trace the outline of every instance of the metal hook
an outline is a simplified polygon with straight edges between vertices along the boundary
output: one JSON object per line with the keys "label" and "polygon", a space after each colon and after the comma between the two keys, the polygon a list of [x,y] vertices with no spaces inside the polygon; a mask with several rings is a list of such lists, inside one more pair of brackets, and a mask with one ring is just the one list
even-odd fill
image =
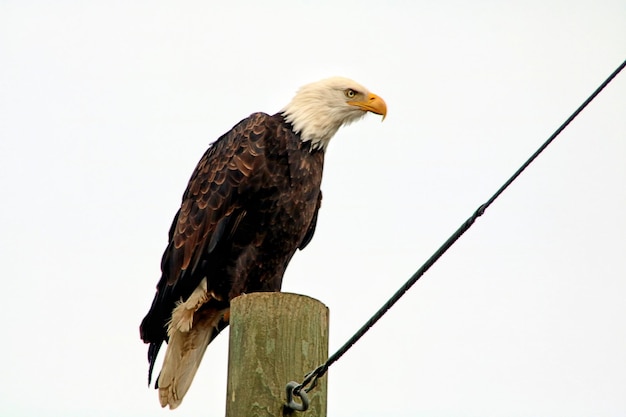
{"label": "metal hook", "polygon": [[[306,411],[309,407],[309,399],[306,393],[302,388],[301,384],[294,381],[290,381],[286,386],[287,402],[286,406],[296,411]],[[300,404],[294,400],[294,395],[300,397],[302,401]]]}

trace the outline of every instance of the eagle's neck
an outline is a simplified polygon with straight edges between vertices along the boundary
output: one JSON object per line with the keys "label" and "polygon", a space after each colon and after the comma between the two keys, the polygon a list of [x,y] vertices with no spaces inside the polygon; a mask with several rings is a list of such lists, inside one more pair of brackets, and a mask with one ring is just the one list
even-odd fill
{"label": "eagle's neck", "polygon": [[325,151],[331,139],[342,125],[339,123],[333,123],[327,118],[317,115],[309,114],[301,112],[291,113],[285,109],[281,114],[292,127],[293,131],[298,134],[303,142],[310,142],[312,151],[319,149]]}
{"label": "eagle's neck", "polygon": [[312,99],[308,100],[304,97],[297,97],[280,111],[287,122],[291,124],[295,133],[299,134],[302,142],[310,142],[311,150],[326,150],[330,141],[343,123],[342,119],[328,107],[320,106],[319,103]]}

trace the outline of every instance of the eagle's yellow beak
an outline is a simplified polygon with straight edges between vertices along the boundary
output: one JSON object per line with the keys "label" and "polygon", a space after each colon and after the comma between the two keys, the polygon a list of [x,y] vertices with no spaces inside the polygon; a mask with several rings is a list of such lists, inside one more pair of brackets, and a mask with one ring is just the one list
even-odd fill
{"label": "eagle's yellow beak", "polygon": [[354,106],[358,107],[365,111],[369,111],[376,114],[383,115],[382,120],[384,120],[386,116],[387,112],[387,107],[385,101],[380,97],[373,93],[369,93],[366,100],[362,101],[348,101],[347,103]]}

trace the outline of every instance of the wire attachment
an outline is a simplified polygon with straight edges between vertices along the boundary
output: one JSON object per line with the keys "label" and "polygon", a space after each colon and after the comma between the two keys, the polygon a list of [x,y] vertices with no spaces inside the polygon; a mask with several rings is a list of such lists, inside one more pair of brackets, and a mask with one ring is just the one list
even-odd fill
{"label": "wire attachment", "polygon": [[[309,406],[309,400],[307,394],[309,392],[317,386],[317,380],[326,373],[328,366],[323,364],[305,376],[304,380],[301,384],[294,381],[289,382],[286,386],[287,400],[286,406],[296,411],[306,411]],[[300,397],[303,403],[299,403],[294,400],[294,395]]]}
{"label": "wire attachment", "polygon": [[[286,386],[287,402],[286,407],[296,411],[306,411],[309,407],[309,400],[307,395],[306,390],[302,390],[302,385],[294,381],[290,381]],[[302,402],[300,403],[294,400],[294,395],[300,397]]]}

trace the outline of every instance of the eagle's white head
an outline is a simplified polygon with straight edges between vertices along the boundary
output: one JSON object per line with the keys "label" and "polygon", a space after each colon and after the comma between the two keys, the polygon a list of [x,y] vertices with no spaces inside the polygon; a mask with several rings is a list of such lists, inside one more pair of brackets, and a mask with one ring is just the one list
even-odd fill
{"label": "eagle's white head", "polygon": [[303,141],[310,141],[313,149],[325,149],[333,136],[342,125],[346,125],[363,117],[368,111],[385,117],[387,110],[385,101],[354,81],[341,77],[333,77],[316,82],[308,84],[300,88],[290,103],[281,110],[287,121],[292,124],[295,132],[300,134]]}

